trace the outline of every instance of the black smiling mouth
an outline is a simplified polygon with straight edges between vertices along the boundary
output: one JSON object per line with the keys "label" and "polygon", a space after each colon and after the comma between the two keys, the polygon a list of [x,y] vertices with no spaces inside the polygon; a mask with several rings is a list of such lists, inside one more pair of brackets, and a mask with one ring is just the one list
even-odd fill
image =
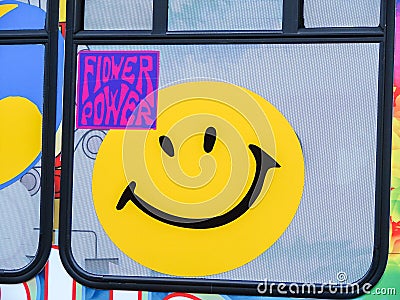
{"label": "black smiling mouth", "polygon": [[167,224],[183,228],[198,229],[208,229],[223,226],[235,220],[244,214],[252,205],[260,194],[267,172],[272,168],[280,168],[281,166],[269,155],[258,146],[251,144],[250,143],[249,148],[253,155],[256,162],[256,171],[251,186],[241,201],[232,209],[224,214],[209,218],[184,218],[166,213],[156,208],[145,201],[135,194],[136,182],[132,181],[125,189],[120,198],[116,207],[117,211],[123,209],[129,201],[130,201],[143,212],[149,216],[157,220]]}

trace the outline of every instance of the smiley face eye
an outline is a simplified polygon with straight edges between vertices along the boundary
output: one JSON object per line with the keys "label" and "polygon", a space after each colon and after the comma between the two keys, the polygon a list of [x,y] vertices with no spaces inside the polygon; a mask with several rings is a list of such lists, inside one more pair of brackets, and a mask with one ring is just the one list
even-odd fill
{"label": "smiley face eye", "polygon": [[204,141],[203,146],[204,150],[206,153],[210,153],[212,151],[215,144],[216,138],[216,129],[213,127],[208,127],[206,130],[204,137]]}
{"label": "smiley face eye", "polygon": [[174,155],[174,148],[172,143],[170,139],[166,136],[160,136],[159,138],[159,142],[161,147],[166,154],[171,157],[175,156]]}

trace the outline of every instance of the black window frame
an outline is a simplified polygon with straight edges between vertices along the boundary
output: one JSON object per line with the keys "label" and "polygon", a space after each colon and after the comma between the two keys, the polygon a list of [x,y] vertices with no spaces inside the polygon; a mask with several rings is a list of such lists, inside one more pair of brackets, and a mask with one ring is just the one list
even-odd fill
{"label": "black window frame", "polygon": [[[391,168],[391,126],[393,93],[393,71],[395,0],[381,1],[380,27],[360,27],[344,28],[340,27],[318,28],[304,28],[303,13],[303,0],[284,0],[282,30],[267,31],[181,31],[168,31],[168,0],[153,0],[153,26],[151,31],[119,30],[84,30],[84,0],[69,0],[67,4],[67,21],[66,54],[64,84],[64,97],[62,165],[61,186],[60,233],[60,253],[63,264],[71,276],[84,285],[94,288],[105,289],[143,290],[168,292],[177,291],[262,296],[283,296],[278,292],[276,284],[271,293],[261,294],[257,293],[257,286],[263,282],[199,279],[134,277],[125,276],[95,275],[85,271],[74,261],[71,245],[72,200],[75,110],[77,54],[78,45],[183,45],[206,44],[283,44],[376,43],[380,44],[379,59],[378,108],[376,166],[375,220],[374,243],[374,253],[372,263],[368,273],[356,283],[362,286],[367,283],[371,284],[371,288],[378,282],[385,270],[389,249],[390,172]],[[347,299],[360,296],[364,290],[359,294],[354,291],[333,294],[329,292],[328,287],[315,285],[324,291],[319,294],[313,294],[305,291],[291,296],[302,297]],[[289,282],[285,288],[288,293]],[[339,284],[332,287],[340,288]]]}
{"label": "black window frame", "polygon": [[0,284],[10,284],[21,283],[29,280],[38,274],[44,267],[48,260],[51,251],[53,227],[54,176],[55,142],[56,112],[58,60],[58,44],[59,30],[58,26],[59,10],[59,0],[48,0],[47,3],[45,25],[43,29],[35,30],[30,29],[8,30],[0,30],[0,46],[5,45],[43,45],[45,48],[45,53],[43,70],[44,74],[42,129],[41,163],[40,200],[40,222],[38,248],[34,258],[29,264],[22,268],[14,270],[6,270],[0,269]]}

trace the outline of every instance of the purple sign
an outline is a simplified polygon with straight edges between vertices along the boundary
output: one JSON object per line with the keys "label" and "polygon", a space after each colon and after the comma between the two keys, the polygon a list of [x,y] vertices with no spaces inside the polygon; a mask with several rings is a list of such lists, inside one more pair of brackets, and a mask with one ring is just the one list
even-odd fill
{"label": "purple sign", "polygon": [[78,59],[78,73],[76,127],[84,129],[155,129],[157,114],[157,98],[159,67],[159,51],[80,51]]}

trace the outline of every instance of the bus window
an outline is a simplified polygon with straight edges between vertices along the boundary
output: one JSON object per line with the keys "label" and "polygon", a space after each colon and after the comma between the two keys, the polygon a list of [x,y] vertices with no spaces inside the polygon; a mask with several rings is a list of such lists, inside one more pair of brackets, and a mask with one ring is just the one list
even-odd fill
{"label": "bus window", "polygon": [[[0,198],[1,204],[0,220],[0,283],[19,283],[34,276],[41,270],[47,260],[51,245],[52,235],[52,213],[54,165],[54,133],[61,125],[61,88],[57,88],[57,79],[62,80],[62,57],[58,58],[58,45],[62,51],[62,38],[58,34],[57,18],[58,6],[55,1],[47,1],[47,6],[40,2],[26,3],[10,0],[0,2],[0,162]],[[52,13],[47,16],[43,8]]]}
{"label": "bus window", "polygon": [[[152,16],[146,16],[151,28],[130,27],[123,30],[87,30],[89,1],[69,1],[68,11],[64,100],[64,137],[62,167],[60,222],[60,252],[66,268],[78,281],[95,288],[116,288],[157,291],[283,296],[279,290],[298,297],[349,297],[364,293],[366,284],[375,284],[383,274],[388,252],[389,219],[391,116],[393,83],[393,57],[394,5],[382,5],[382,9],[373,10],[374,20],[368,29],[352,23],[346,28],[329,24],[316,30],[305,21],[310,9],[306,1],[204,1],[153,0]],[[117,14],[109,10],[110,19],[118,18]],[[334,296],[330,290],[343,287]],[[148,15],[149,9],[144,9],[141,18]],[[315,18],[324,15],[316,9]]]}

